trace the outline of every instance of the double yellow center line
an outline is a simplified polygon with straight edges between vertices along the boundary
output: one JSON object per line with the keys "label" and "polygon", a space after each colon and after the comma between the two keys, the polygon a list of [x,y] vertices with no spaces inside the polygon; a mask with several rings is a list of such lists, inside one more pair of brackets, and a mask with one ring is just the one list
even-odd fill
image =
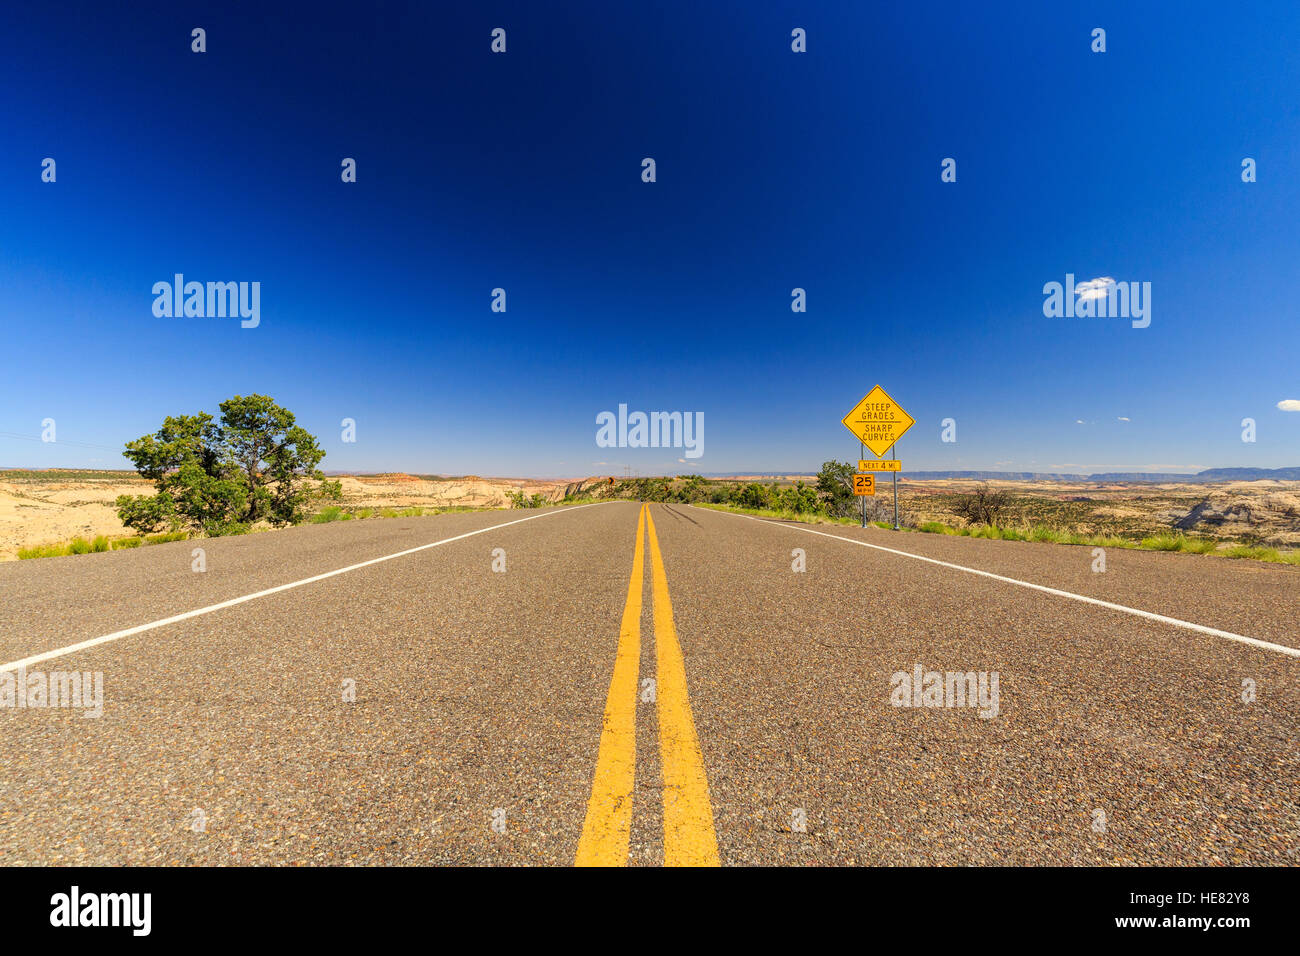
{"label": "double yellow center line", "polygon": [[716,836],[706,774],[690,708],[683,657],[677,636],[662,555],[647,504],[639,512],[632,568],[610,688],[608,693],[593,787],[575,863],[580,866],[622,866],[627,864],[635,782],[637,693],[641,647],[640,636],[646,536],[649,541],[657,676],[656,691],[663,782],[664,860],[670,866],[719,866]]}

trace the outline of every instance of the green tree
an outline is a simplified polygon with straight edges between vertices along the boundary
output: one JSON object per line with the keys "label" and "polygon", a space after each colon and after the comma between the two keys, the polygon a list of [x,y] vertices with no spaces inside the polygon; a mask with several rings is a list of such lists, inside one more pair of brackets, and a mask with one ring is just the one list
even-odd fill
{"label": "green tree", "polygon": [[848,463],[831,460],[823,463],[816,482],[816,490],[828,515],[840,517],[851,516],[856,512],[856,503],[852,488],[854,468]]}
{"label": "green tree", "polygon": [[318,466],[324,455],[314,436],[295,424],[294,415],[264,395],[236,396],[220,404],[220,422],[207,413],[166,418],[160,431],[127,444],[125,454],[140,474],[154,482],[157,492],[151,496],[120,496],[117,501],[119,518],[128,526],[144,532],[188,526],[210,535],[236,532],[263,518],[278,526],[304,520],[308,505],[315,497],[341,497],[340,483],[327,481]]}
{"label": "green tree", "polygon": [[776,487],[774,483],[769,487],[757,482],[753,482],[737,487],[733,495],[733,501],[741,507],[753,509],[766,509],[772,507]]}
{"label": "green tree", "polygon": [[306,518],[306,507],[313,498],[322,495],[337,498],[342,494],[337,482],[327,482],[318,467],[325,454],[320,448],[315,437],[296,424],[294,415],[265,396],[254,395],[246,397],[236,396],[220,404],[222,418],[218,433],[221,456],[245,475],[248,499],[240,521],[250,523],[264,518],[277,525],[297,523]]}

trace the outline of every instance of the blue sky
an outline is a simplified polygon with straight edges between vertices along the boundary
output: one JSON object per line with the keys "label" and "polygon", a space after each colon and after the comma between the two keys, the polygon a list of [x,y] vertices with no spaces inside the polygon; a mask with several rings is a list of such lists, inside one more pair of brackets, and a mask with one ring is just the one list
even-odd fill
{"label": "blue sky", "polygon": [[[231,394],[269,393],[324,441],[327,469],[528,475],[815,470],[824,459],[855,460],[859,448],[839,420],[874,384],[882,384],[919,422],[897,446],[907,468],[1085,471],[1300,465],[1300,414],[1276,406],[1300,395],[1300,153],[1300,7],[1295,4],[930,4],[558,3],[240,8],[227,4],[7,8],[0,18],[0,51],[9,81],[0,86],[0,312],[6,345],[0,423],[0,466],[127,467],[116,449],[177,413],[210,410]],[[597,448],[596,414],[619,407],[704,413],[704,457],[683,464],[674,450]],[[1135,330],[1125,318],[1045,318],[1042,286],[1070,274],[1152,283],[1151,327]],[[261,325],[243,330],[237,319],[154,317],[152,286],[180,272],[189,280],[261,282]],[[341,158],[357,159],[358,182],[340,182]],[[507,29],[507,53],[489,52],[492,28]],[[43,418],[56,419],[58,444],[39,442]],[[189,51],[194,26],[207,29],[207,53]],[[792,288],[807,289],[807,313],[790,312]],[[792,28],[806,29],[808,53],[790,51]],[[57,160],[57,183],[41,183],[42,158]],[[1241,182],[1242,158],[1258,161],[1258,182]],[[939,181],[944,157],[957,159],[957,182]],[[641,182],[642,158],[657,160],[657,183]],[[957,443],[940,441],[942,419],[957,420]],[[357,442],[341,442],[341,419],[356,419]],[[489,310],[495,287],[506,289],[508,312]],[[1257,442],[1240,441],[1244,417],[1257,420]],[[1106,53],[1091,52],[1092,28],[1106,29]]]}

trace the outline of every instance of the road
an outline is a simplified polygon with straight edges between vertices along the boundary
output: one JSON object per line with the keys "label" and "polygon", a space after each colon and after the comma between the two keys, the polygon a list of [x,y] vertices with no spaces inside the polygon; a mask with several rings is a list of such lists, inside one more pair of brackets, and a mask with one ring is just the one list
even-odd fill
{"label": "road", "polygon": [[[74,707],[0,706],[0,864],[1250,864],[1296,864],[1300,835],[1300,569],[1191,555],[1109,550],[1102,573],[1090,548],[773,522],[682,505],[617,502],[580,507],[357,521],[0,566],[0,672],[103,674],[102,716]],[[898,689],[917,669],[985,678],[982,704],[941,685],[932,698]]]}

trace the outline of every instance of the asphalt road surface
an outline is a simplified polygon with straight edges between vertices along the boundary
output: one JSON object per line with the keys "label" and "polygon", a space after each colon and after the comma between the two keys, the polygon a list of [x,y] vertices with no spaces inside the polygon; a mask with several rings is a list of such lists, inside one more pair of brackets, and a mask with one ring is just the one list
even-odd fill
{"label": "asphalt road surface", "polygon": [[[1102,572],[1091,548],[772,522],[681,505],[617,502],[582,507],[346,522],[269,533],[0,565],[0,864],[1294,864],[1300,861],[1300,569],[1191,555],[1109,550]],[[58,674],[89,674],[81,698]]]}

